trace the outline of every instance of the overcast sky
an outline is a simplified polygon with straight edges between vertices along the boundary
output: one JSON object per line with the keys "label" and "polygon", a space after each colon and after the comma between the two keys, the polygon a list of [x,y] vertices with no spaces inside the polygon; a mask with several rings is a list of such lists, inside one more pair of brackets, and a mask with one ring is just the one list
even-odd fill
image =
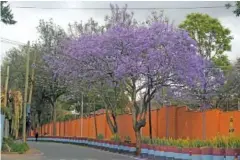
{"label": "overcast sky", "polygon": [[[20,42],[25,43],[29,40],[32,41],[36,40],[38,36],[36,28],[38,25],[40,19],[48,20],[48,19],[52,18],[56,24],[61,25],[66,31],[68,23],[72,23],[75,21],[85,21],[91,17],[100,22],[103,22],[104,16],[109,13],[110,13],[110,9],[89,9],[85,10],[79,9],[35,9],[17,8],[20,7],[55,8],[109,8],[109,3],[118,4],[120,7],[127,3],[129,8],[173,8],[186,7],[184,8],[193,7],[220,6],[224,6],[227,2],[213,2],[207,1],[203,2],[191,2],[187,1],[181,2],[162,2],[138,2],[134,1],[130,2],[83,2],[72,1],[70,2],[63,1],[59,2],[9,2],[11,6],[14,17],[18,24],[12,25],[3,25],[1,22],[1,37]],[[238,57],[240,57],[240,17],[235,17],[231,10],[228,10],[224,8],[209,8],[207,9],[164,9],[165,15],[175,22],[176,25],[183,21],[187,14],[194,12],[206,13],[215,18],[217,18],[221,21],[222,25],[230,29],[231,33],[234,38],[232,41],[232,51],[227,54],[232,62]],[[133,10],[135,14],[135,18],[139,20],[144,20],[149,15],[152,10],[150,9],[136,9],[138,10]],[[1,42],[1,55],[3,56],[5,52],[15,45]]]}

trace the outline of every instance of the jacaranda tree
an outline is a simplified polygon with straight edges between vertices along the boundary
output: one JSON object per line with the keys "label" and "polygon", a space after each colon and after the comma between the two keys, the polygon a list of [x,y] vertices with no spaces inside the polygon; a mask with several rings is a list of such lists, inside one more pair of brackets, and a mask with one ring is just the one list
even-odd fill
{"label": "jacaranda tree", "polygon": [[[148,26],[132,26],[116,25],[110,28],[106,32],[99,34],[83,35],[77,39],[67,41],[64,47],[64,56],[55,58],[49,61],[59,74],[66,75],[70,77],[76,77],[84,79],[90,82],[99,81],[97,82],[107,83],[114,88],[118,86],[124,86],[125,92],[129,97],[133,105],[131,109],[132,113],[133,127],[136,137],[136,143],[137,153],[140,154],[141,138],[140,129],[146,125],[146,117],[148,104],[154,97],[159,88],[166,86],[172,86],[194,88],[196,85],[204,87],[204,77],[203,70],[211,63],[197,54],[197,44],[184,30],[178,29],[162,20]],[[137,103],[140,91],[143,95],[142,103]]]}

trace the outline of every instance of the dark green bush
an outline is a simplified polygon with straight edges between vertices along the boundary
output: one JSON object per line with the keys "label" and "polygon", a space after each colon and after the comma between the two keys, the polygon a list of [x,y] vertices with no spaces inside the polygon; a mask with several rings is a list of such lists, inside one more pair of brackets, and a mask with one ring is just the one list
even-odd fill
{"label": "dark green bush", "polygon": [[18,142],[14,142],[14,140],[10,138],[4,138],[3,141],[2,151],[5,152],[16,152],[20,154],[22,154],[29,150],[29,147],[27,143]]}

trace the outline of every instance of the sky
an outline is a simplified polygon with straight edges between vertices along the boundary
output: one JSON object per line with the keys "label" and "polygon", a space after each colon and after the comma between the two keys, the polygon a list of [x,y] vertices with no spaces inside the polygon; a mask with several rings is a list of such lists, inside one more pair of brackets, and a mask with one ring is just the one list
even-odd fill
{"label": "sky", "polygon": [[[228,2],[220,1],[222,2],[214,1],[199,1],[197,2],[185,1],[179,2],[181,1],[161,1],[147,2],[141,1],[109,2],[106,1],[102,2],[95,2],[65,1],[48,1],[42,2],[38,1],[32,2],[23,1],[21,2],[17,1],[11,2],[13,1],[9,2],[14,17],[17,22],[15,25],[5,25],[1,23],[1,27],[0,32],[1,38],[4,38],[23,43],[27,43],[28,39],[31,42],[37,40],[38,36],[36,27],[38,26],[40,19],[48,20],[52,18],[54,22],[62,27],[67,30],[69,23],[78,22],[82,21],[85,22],[91,17],[98,22],[102,23],[105,15],[110,13],[109,6],[110,3],[114,4],[118,4],[120,7],[127,3],[130,11],[133,11],[137,20],[143,20],[147,18],[149,14],[153,11],[151,8],[164,8],[164,15],[166,16],[177,25],[185,19],[187,14],[194,12],[206,13],[215,18],[219,19],[223,26],[228,28],[231,30],[231,34],[234,38],[231,43],[232,45],[232,52],[225,52],[233,63],[237,57],[240,57],[240,17],[236,17],[232,12],[232,10],[228,10],[225,8],[212,8],[190,9],[171,9],[174,8],[189,8],[219,6],[223,6]],[[1,57],[5,56],[5,52],[13,47],[18,47],[15,45],[1,42]],[[45,8],[92,8],[90,9],[43,9]],[[37,7],[35,8],[18,8],[20,7]],[[98,9],[103,8],[105,9]]]}

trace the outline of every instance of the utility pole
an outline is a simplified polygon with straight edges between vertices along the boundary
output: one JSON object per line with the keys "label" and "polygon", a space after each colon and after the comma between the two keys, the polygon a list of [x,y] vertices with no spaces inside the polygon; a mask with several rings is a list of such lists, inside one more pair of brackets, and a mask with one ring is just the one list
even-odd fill
{"label": "utility pole", "polygon": [[83,137],[83,93],[82,91],[81,98],[81,137]]}
{"label": "utility pole", "polygon": [[[28,103],[29,107],[28,105],[29,108],[27,108],[28,115],[26,116],[28,116],[28,120],[32,119],[31,118],[30,114],[31,104],[32,97],[33,87],[34,82],[35,70],[36,56],[36,49],[33,53],[34,59],[33,57],[33,62],[31,68],[31,80],[30,87],[29,96]],[[29,134],[29,125],[27,129],[27,130]]]}
{"label": "utility pole", "polygon": [[[5,91],[4,106],[2,107],[7,107],[8,92],[8,88],[9,76],[9,64],[7,67],[7,72],[5,84]],[[5,116],[5,132],[4,137],[8,138],[9,132],[9,123],[8,118],[7,120]]]}
{"label": "utility pole", "polygon": [[8,91],[8,87],[9,75],[9,64],[7,67],[7,72],[5,84],[5,92],[4,105],[3,107],[7,107],[7,101],[8,93],[7,95]]}
{"label": "utility pole", "polygon": [[27,99],[28,99],[27,97],[28,93],[27,95],[28,88],[29,72],[29,62],[30,58],[29,51],[30,43],[28,40],[27,49],[26,54],[27,52],[26,68],[25,83],[24,99],[23,114],[23,128],[22,132],[23,138],[23,142],[26,142],[26,113]]}
{"label": "utility pole", "polygon": [[29,95],[28,104],[31,105],[32,96],[33,88],[34,81],[35,71],[36,56],[36,51],[32,54],[34,54],[34,57],[33,62],[31,68],[31,81]]}

